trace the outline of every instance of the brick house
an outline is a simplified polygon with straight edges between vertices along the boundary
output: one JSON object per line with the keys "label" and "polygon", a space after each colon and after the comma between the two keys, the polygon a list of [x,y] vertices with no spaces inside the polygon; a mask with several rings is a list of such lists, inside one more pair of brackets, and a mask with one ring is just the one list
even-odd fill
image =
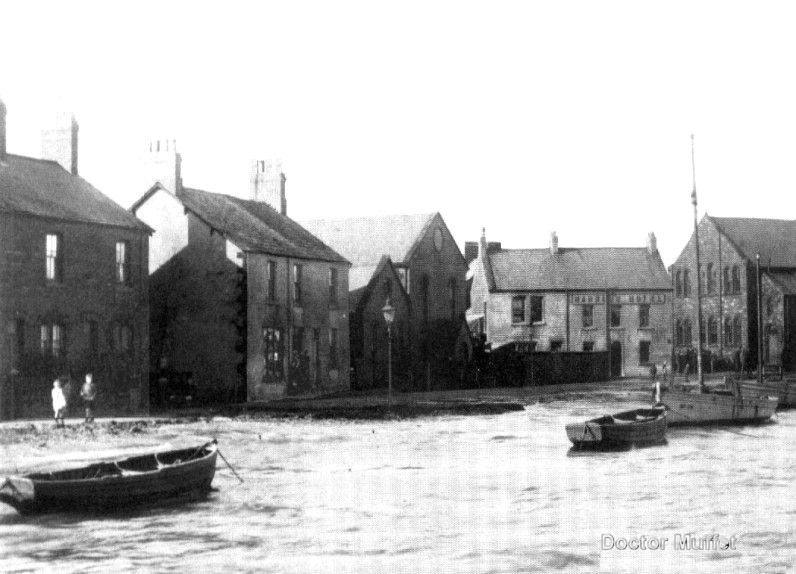
{"label": "brick house", "polygon": [[[98,385],[98,410],[107,413],[133,413],[148,409],[149,320],[148,315],[148,275],[147,268],[149,228],[78,175],[78,125],[71,116],[59,116],[56,127],[43,133],[42,147],[44,160],[7,153],[5,131],[5,107],[0,101],[0,327],[0,414],[4,418],[52,415],[50,391],[55,377],[68,376],[73,380],[71,404],[77,403],[76,393],[86,372],[92,372]],[[71,415],[79,412],[70,406]]]}
{"label": "brick house", "polygon": [[[151,366],[153,373],[169,372],[169,376],[191,378],[199,398],[214,402],[260,400],[321,388],[328,389],[349,389],[348,262],[286,215],[286,202],[277,210],[267,204],[261,187],[275,183],[259,177],[253,181],[252,201],[183,186],[179,158],[173,142],[160,141],[150,145],[150,170],[158,182],[130,208],[153,228],[151,260]],[[284,176],[278,172],[277,196],[284,199]]]}
{"label": "brick house", "polygon": [[[381,310],[388,296],[396,310],[395,350],[393,372],[398,384],[404,388],[421,390],[456,386],[463,382],[472,347],[464,316],[466,308],[466,262],[439,212],[420,215],[357,217],[305,221],[305,226],[352,262],[350,290],[354,301],[361,307],[352,307],[352,361],[358,388],[382,387],[388,385],[382,364],[386,330]],[[362,299],[357,292],[363,289],[370,299]]]}
{"label": "brick house", "polygon": [[[705,215],[699,223],[701,300],[703,317],[701,337],[706,356],[705,369],[753,367],[757,366],[757,301],[756,254],[760,254],[763,322],[763,359],[766,365],[783,366],[787,371],[796,368],[796,342],[793,337],[796,326],[796,221],[765,219],[716,217]],[[674,289],[674,340],[676,357],[694,352],[696,341],[696,305],[697,273],[693,234],[670,270]]]}
{"label": "brick house", "polygon": [[671,346],[671,286],[669,277],[658,252],[654,234],[650,234],[647,248],[559,248],[557,235],[552,233],[550,247],[546,249],[503,249],[499,243],[488,243],[483,233],[475,256],[472,241],[465,249],[473,259],[470,266],[472,278],[468,322],[484,335],[493,350],[510,344],[520,351],[610,351],[611,375],[616,376],[648,375],[650,365],[669,361]]}

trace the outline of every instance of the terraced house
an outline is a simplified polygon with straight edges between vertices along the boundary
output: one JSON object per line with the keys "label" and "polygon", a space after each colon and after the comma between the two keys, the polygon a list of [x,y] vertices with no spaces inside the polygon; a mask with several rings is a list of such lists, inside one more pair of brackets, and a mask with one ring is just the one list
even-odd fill
{"label": "terraced house", "polygon": [[470,265],[472,280],[468,321],[485,336],[493,351],[509,345],[521,352],[609,352],[611,376],[647,375],[652,364],[660,365],[669,360],[671,347],[671,290],[670,279],[659,255],[654,234],[649,235],[647,246],[638,248],[559,248],[557,235],[552,233],[549,249],[505,249],[498,243],[488,243],[484,232],[479,242],[477,255]]}
{"label": "terraced house", "polygon": [[[279,169],[265,169],[265,162],[256,162],[252,180],[251,200],[187,187],[182,184],[181,159],[173,141],[153,141],[149,151],[149,168],[156,183],[131,208],[153,228],[151,263],[151,369],[159,386],[164,379],[190,380],[194,399],[210,402],[251,401],[310,391],[349,389],[348,261],[287,216],[284,195],[285,178]],[[277,209],[269,205],[276,199]]]}
{"label": "terraced house", "polygon": [[757,255],[761,272],[762,344],[764,365],[792,370],[796,367],[796,342],[793,337],[796,326],[796,221],[767,219],[717,217],[705,215],[699,223],[700,257],[701,269],[697,270],[693,235],[671,268],[674,290],[674,334],[675,356],[681,370],[688,365],[695,369],[696,360],[687,358],[695,353],[697,332],[696,299],[699,282],[703,317],[701,337],[706,361],[702,361],[706,369],[753,368],[757,366],[758,316]]}
{"label": "terraced house", "polygon": [[[78,175],[78,125],[71,116],[60,115],[53,129],[43,132],[42,159],[8,153],[6,147],[6,107],[0,102],[0,412],[5,418],[52,415],[50,393],[55,377],[71,377],[76,391],[86,372],[92,372],[98,385],[98,407],[102,413],[135,413],[148,408],[149,323],[148,310],[148,243],[150,228]],[[77,403],[76,394],[67,398]]]}

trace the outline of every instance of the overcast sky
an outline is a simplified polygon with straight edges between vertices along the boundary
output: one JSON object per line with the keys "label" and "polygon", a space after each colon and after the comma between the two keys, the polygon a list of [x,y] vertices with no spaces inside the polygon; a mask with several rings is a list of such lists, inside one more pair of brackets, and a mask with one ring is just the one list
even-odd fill
{"label": "overcast sky", "polygon": [[543,247],[556,229],[562,246],[644,245],[648,231],[655,231],[665,264],[673,262],[690,234],[690,133],[695,133],[700,214],[796,218],[796,24],[794,3],[672,2],[317,2],[184,2],[23,2],[3,2],[0,41],[0,96],[8,107],[8,151],[38,157],[41,133],[57,110],[73,110],[80,124],[80,174],[126,207],[150,184],[139,162],[149,136],[176,137],[182,156],[185,185],[246,196],[249,159],[281,157],[287,177],[288,213],[297,219],[364,214],[441,212],[460,244],[487,229],[487,237],[510,247]]}

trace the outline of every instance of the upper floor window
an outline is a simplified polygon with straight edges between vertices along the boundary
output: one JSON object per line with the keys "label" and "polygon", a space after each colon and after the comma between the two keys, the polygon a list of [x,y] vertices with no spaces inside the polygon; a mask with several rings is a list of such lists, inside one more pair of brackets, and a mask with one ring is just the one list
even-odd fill
{"label": "upper floor window", "polygon": [[723,269],[723,273],[722,290],[725,295],[731,292],[730,268],[730,267],[726,265]]}
{"label": "upper floor window", "polygon": [[40,326],[40,346],[42,353],[58,357],[62,355],[63,351],[63,327],[57,323],[52,323],[48,324],[44,324]]}
{"label": "upper floor window", "polygon": [[521,296],[512,296],[512,323],[525,323],[525,308],[526,300],[525,296],[519,295]]}
{"label": "upper floor window", "polygon": [[612,304],[610,307],[610,327],[617,327],[621,326],[621,305],[616,304]]}
{"label": "upper floor window", "polygon": [[723,333],[724,345],[728,347],[734,346],[734,341],[732,325],[732,320],[729,316],[724,318]]}
{"label": "upper floor window", "polygon": [[708,344],[713,345],[718,344],[718,322],[715,316],[710,316],[707,321],[708,325]]}
{"label": "upper floor window", "polygon": [[711,295],[715,293],[716,289],[716,271],[713,263],[708,263],[706,269],[706,284],[707,294]]}
{"label": "upper floor window", "polygon": [[63,258],[62,253],[61,236],[56,234],[46,234],[46,279],[52,281],[62,281],[62,262]]}
{"label": "upper floor window", "polygon": [[649,327],[650,323],[650,304],[639,304],[639,327],[644,328]]}
{"label": "upper floor window", "polygon": [[129,263],[129,254],[128,243],[124,241],[116,242],[116,263],[115,267],[116,271],[116,282],[119,283],[126,284],[130,282],[129,271],[130,264]]}
{"label": "upper floor window", "polygon": [[683,285],[682,270],[678,269],[675,272],[675,296],[680,298],[683,294]]}
{"label": "upper floor window", "polygon": [[302,284],[303,266],[300,264],[293,264],[293,279],[294,299],[294,303],[298,305],[302,304]]}
{"label": "upper floor window", "polygon": [[543,296],[533,295],[530,298],[530,321],[533,323],[538,323],[543,321]]}
{"label": "upper floor window", "polygon": [[338,270],[332,266],[329,270],[329,298],[330,306],[333,308],[337,307],[338,301]]}
{"label": "upper floor window", "polygon": [[683,284],[682,291],[683,297],[691,297],[691,285],[690,274],[688,269],[683,269]]}
{"label": "upper floor window", "polygon": [[741,288],[740,271],[738,265],[734,265],[732,268],[732,293],[737,294],[741,292]]}
{"label": "upper floor window", "polygon": [[269,259],[267,269],[268,274],[267,279],[267,297],[269,301],[274,301],[276,298],[276,284],[277,266],[275,261]]}
{"label": "upper floor window", "polygon": [[582,324],[584,328],[592,327],[594,323],[593,318],[593,314],[594,306],[590,304],[582,305]]}

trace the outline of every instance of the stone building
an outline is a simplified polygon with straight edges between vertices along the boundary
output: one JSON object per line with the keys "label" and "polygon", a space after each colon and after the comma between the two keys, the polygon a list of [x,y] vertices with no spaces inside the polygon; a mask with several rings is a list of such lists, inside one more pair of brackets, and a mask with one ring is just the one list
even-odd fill
{"label": "stone building", "polygon": [[[402,388],[422,390],[457,386],[463,380],[472,347],[464,316],[466,308],[466,262],[439,212],[421,215],[357,217],[306,221],[305,226],[352,262],[350,288],[354,302],[360,307],[352,307],[352,362],[356,370],[355,377],[359,388],[382,387],[388,385],[382,365],[387,327],[380,311],[388,297],[397,310],[394,344],[393,373]],[[370,299],[364,299],[358,294],[361,289]]]}
{"label": "stone building", "polygon": [[133,205],[132,210],[153,228],[151,259],[151,372],[191,380],[199,399],[216,402],[258,400],[318,389],[349,389],[348,262],[286,215],[283,174],[277,172],[280,203],[277,210],[265,202],[273,199],[273,193],[263,193],[261,187],[275,183],[262,177],[252,179],[251,200],[185,187],[182,182],[181,159],[172,140],[151,143],[149,165],[157,183]]}
{"label": "stone building", "polygon": [[[796,327],[796,221],[743,218],[722,218],[705,215],[699,223],[701,304],[703,317],[701,334],[706,359],[705,370],[751,367],[757,366],[757,290],[756,255],[760,254],[763,322],[763,359],[766,365],[781,366],[788,370],[796,369],[796,343],[793,338]],[[695,351],[697,328],[696,312],[697,274],[693,234],[671,268],[674,291],[674,341],[676,357]]]}
{"label": "stone building", "polygon": [[[646,248],[560,248],[554,232],[548,249],[503,249],[499,243],[488,243],[483,233],[470,268],[472,278],[468,322],[484,335],[493,350],[509,344],[521,351],[610,351],[611,375],[616,376],[646,375],[652,363],[659,365],[669,360],[671,348],[671,286],[668,274],[659,255],[654,234],[650,234]],[[467,253],[474,255],[473,244],[468,242]]]}
{"label": "stone building", "polygon": [[[6,149],[6,108],[0,101],[0,415],[6,418],[26,416],[52,416],[50,391],[55,377],[72,378],[71,405],[80,402],[76,395],[85,374],[91,371],[98,386],[99,412],[125,414],[146,411],[148,404],[149,321],[147,268],[149,228],[78,175],[78,125],[72,116],[60,115],[54,129],[43,132],[43,159],[11,154]],[[71,415],[80,411],[72,406]]]}

